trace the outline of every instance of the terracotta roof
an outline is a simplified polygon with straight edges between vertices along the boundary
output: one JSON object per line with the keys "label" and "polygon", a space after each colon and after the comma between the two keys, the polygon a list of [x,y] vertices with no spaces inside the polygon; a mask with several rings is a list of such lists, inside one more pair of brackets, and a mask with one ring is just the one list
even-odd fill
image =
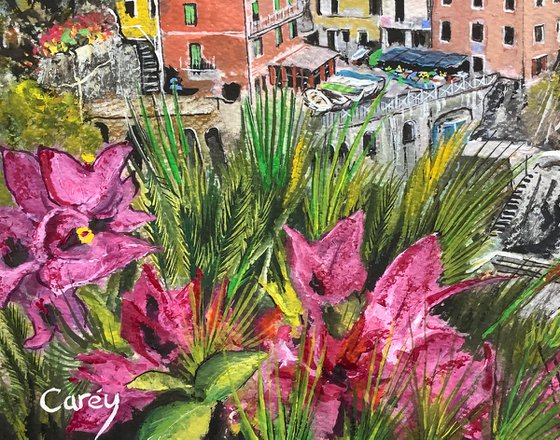
{"label": "terracotta roof", "polygon": [[278,60],[272,64],[288,67],[295,66],[299,68],[306,69],[313,71],[317,69],[332,59],[333,59],[339,55],[338,53],[327,48],[309,45],[305,45],[300,49]]}

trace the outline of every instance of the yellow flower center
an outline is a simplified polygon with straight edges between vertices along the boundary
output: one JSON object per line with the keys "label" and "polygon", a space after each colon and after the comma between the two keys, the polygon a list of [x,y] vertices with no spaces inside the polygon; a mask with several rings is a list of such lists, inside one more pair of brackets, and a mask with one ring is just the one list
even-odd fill
{"label": "yellow flower center", "polygon": [[92,240],[94,239],[95,235],[92,230],[88,227],[81,227],[76,230],[76,231],[79,241],[83,244],[91,244]]}
{"label": "yellow flower center", "polygon": [[82,159],[85,163],[90,164],[94,162],[96,158],[93,154],[89,153],[83,153],[81,156]]}

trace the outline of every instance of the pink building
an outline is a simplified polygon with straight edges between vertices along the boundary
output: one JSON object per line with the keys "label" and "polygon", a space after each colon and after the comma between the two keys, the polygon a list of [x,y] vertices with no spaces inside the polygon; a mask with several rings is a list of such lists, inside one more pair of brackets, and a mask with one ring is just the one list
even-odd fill
{"label": "pink building", "polygon": [[471,58],[471,69],[476,72],[498,72],[508,78],[531,80],[536,79],[541,73],[554,67],[558,58],[560,46],[560,0],[434,0],[432,20],[432,46],[438,50],[468,54]]}
{"label": "pink building", "polygon": [[[283,82],[297,89],[298,81],[290,81],[285,64],[293,72],[290,62],[293,54],[306,48],[298,31],[298,21],[304,13],[304,0],[231,0],[227,2],[220,0],[160,0],[160,22],[164,66],[174,68],[181,78],[183,87],[197,89],[200,94],[208,96],[221,96],[225,84],[236,84],[244,91],[255,92],[275,82]],[[329,60],[318,59],[317,62],[327,64]],[[275,70],[269,66],[279,66]]]}

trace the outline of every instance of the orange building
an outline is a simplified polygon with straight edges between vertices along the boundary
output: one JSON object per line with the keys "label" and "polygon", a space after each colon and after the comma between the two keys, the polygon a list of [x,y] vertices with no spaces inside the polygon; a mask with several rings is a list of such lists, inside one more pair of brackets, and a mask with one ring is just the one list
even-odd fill
{"label": "orange building", "polygon": [[498,72],[506,77],[531,81],[537,79],[541,73],[554,67],[557,63],[560,46],[560,0],[434,0],[432,20],[432,44],[434,49],[471,55],[471,69],[476,72]]}
{"label": "orange building", "polygon": [[[304,15],[304,3],[300,0],[231,0],[227,2],[220,0],[160,0],[160,22],[164,65],[177,71],[184,89],[194,89],[204,96],[223,96],[225,88],[239,88],[252,94],[275,82],[282,82],[295,88],[304,86],[303,82],[289,81],[289,73],[293,71],[291,63],[286,69],[286,60],[290,60],[294,54],[306,48],[298,31],[297,21]],[[315,62],[327,64],[337,54],[329,53],[330,58],[326,60],[324,52]]]}

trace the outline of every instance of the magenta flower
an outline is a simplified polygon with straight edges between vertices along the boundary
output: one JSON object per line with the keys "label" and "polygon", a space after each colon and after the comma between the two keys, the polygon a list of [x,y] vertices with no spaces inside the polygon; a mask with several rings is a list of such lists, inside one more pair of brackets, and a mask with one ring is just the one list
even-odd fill
{"label": "magenta flower", "polygon": [[158,279],[154,269],[145,264],[142,273],[133,290],[123,295],[122,308],[122,337],[127,340],[137,353],[156,364],[172,362],[179,355],[179,347],[188,353],[188,344],[192,338],[192,325],[193,315],[190,301],[200,301],[201,290],[201,274],[182,289],[168,292],[164,290]]}
{"label": "magenta flower", "polygon": [[[74,375],[72,381],[85,380],[97,385],[91,394],[106,394],[110,397],[109,401],[113,401],[117,393],[119,397],[119,407],[116,416],[106,429],[106,431],[116,424],[131,420],[135,412],[143,409],[155,399],[157,393],[127,388],[127,384],[131,382],[138,376],[154,368],[152,364],[142,359],[135,362],[117,354],[99,351],[95,351],[87,354],[81,354],[76,357],[84,364]],[[112,408],[93,408],[85,406],[81,409],[74,412],[69,424],[66,428],[67,432],[77,431],[98,433],[110,416]]]}
{"label": "magenta flower", "polygon": [[101,280],[132,262],[157,250],[146,242],[127,234],[144,223],[153,219],[149,214],[133,210],[130,206],[137,192],[137,185],[131,176],[123,179],[122,174],[132,147],[126,143],[107,146],[93,163],[80,163],[66,153],[44,148],[36,154],[6,150],[2,151],[4,173],[7,186],[19,208],[1,208],[0,213],[0,302],[3,307],[10,299],[10,295],[26,276],[36,273],[32,282],[28,282],[14,300],[19,300],[28,312],[38,333],[30,344],[37,347],[40,341],[48,341],[56,329],[44,313],[37,312],[36,302],[31,300],[31,286],[36,288],[36,297],[65,313],[62,298],[73,300],[73,288]]}
{"label": "magenta flower", "polygon": [[284,228],[288,236],[287,244],[288,260],[290,267],[290,276],[293,284],[305,309],[317,324],[322,323],[321,312],[321,307],[327,304],[337,304],[346,298],[355,291],[360,291],[366,279],[367,273],[361,261],[359,252],[363,235],[363,213],[359,211],[353,215],[341,221],[327,234],[317,242],[310,243],[298,232],[286,226]]}
{"label": "magenta flower", "polygon": [[[493,350],[486,344],[484,360],[476,361],[471,353],[461,350],[464,340],[457,331],[440,318],[429,313],[432,308],[446,299],[469,288],[499,281],[504,278],[471,279],[451,286],[443,286],[439,283],[443,273],[442,254],[436,234],[423,238],[399,255],[378,281],[373,292],[366,293],[366,305],[359,320],[341,341],[327,333],[326,326],[322,321],[321,307],[326,303],[337,304],[353,292],[361,290],[366,277],[366,271],[360,259],[360,249],[363,232],[363,215],[359,212],[343,220],[328,234],[316,243],[309,243],[298,233],[286,227],[289,238],[287,243],[291,280],[303,304],[313,319],[312,327],[321,336],[315,346],[314,358],[318,359],[320,348],[326,347],[323,387],[327,385],[339,386],[344,383],[347,388],[339,400],[346,404],[352,404],[353,396],[349,391],[365,389],[373,355],[376,360],[375,367],[379,366],[381,353],[385,345],[390,342],[382,378],[387,381],[397,371],[400,359],[409,358],[406,374],[416,376],[421,383],[430,380],[432,396],[443,395],[452,396],[455,403],[461,406],[458,416],[471,414],[489,405],[493,375]],[[479,438],[480,424],[477,420],[465,428],[465,434],[471,438]],[[402,403],[412,398],[413,386],[403,396]],[[338,373],[342,368],[345,373],[342,379]],[[485,415],[481,410],[479,418]],[[410,422],[412,414],[407,413]]]}

